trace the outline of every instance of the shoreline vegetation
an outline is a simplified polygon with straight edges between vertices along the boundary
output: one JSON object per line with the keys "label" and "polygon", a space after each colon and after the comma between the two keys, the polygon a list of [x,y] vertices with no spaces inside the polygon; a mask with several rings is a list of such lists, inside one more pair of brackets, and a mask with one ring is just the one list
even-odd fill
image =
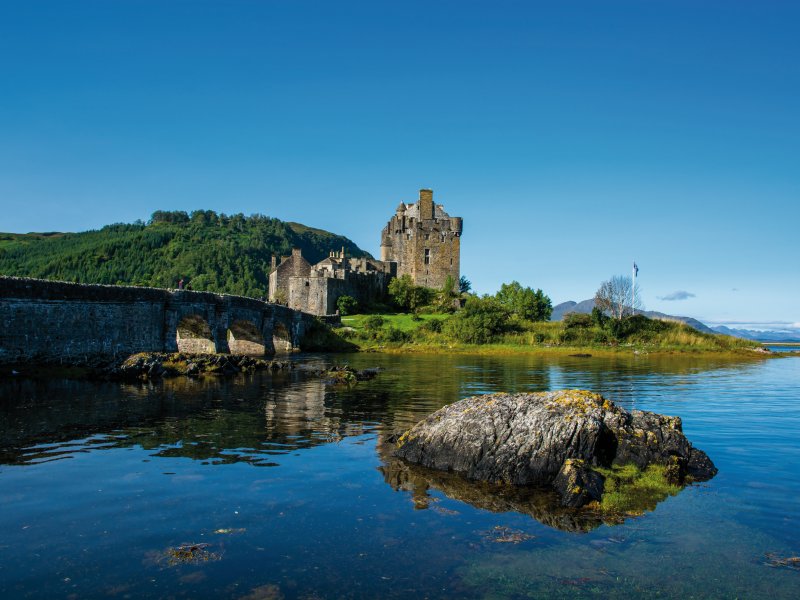
{"label": "shoreline vegetation", "polygon": [[516,354],[524,354],[587,357],[593,356],[646,355],[705,355],[743,357],[775,357],[785,353],[771,352],[758,342],[719,334],[706,334],[680,322],[656,320],[637,315],[613,322],[595,323],[589,314],[573,314],[563,321],[526,321],[504,320],[499,331],[490,332],[485,321],[469,324],[480,330],[476,336],[481,342],[465,341],[459,333],[457,320],[466,321],[460,314],[433,313],[427,314],[384,313],[380,314],[358,314],[341,317],[342,325],[333,331],[360,352],[407,353]]}

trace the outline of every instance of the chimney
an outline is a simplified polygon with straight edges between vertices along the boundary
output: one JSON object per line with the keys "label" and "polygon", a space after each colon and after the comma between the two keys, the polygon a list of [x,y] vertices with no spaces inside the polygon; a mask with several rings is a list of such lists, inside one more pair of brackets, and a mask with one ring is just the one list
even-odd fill
{"label": "chimney", "polygon": [[422,220],[435,218],[434,217],[433,191],[429,189],[421,189],[419,193],[419,218]]}

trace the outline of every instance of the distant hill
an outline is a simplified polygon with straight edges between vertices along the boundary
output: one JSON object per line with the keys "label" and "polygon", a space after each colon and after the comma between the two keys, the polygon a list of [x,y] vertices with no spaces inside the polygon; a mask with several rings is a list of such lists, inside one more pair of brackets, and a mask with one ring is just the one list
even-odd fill
{"label": "distant hill", "polygon": [[112,224],[97,230],[75,233],[0,233],[0,274],[89,283],[174,287],[182,277],[195,289],[259,297],[267,294],[271,255],[288,255],[293,247],[298,247],[312,264],[327,256],[331,250],[345,249],[353,257],[371,256],[347,238],[323,230],[260,215],[228,215],[200,210],[191,213],[156,211],[148,223]]}
{"label": "distant hill", "polygon": [[[578,303],[573,301],[568,301],[555,306],[550,320],[557,321],[563,320],[564,315],[571,312],[582,313],[590,313],[595,306],[594,299],[589,299]],[[712,334],[717,332],[695,319],[690,317],[670,315],[655,311],[638,311],[636,312],[649,318],[682,322],[690,326],[699,331]]]}
{"label": "distant hill", "polygon": [[723,326],[716,326],[711,328],[715,332],[760,342],[795,342],[800,343],[800,333],[788,331],[765,331],[730,328]]}

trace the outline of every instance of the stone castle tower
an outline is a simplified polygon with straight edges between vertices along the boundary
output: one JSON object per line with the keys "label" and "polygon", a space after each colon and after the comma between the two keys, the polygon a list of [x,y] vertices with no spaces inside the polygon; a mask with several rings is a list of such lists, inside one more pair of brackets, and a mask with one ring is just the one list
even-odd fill
{"label": "stone castle tower", "polygon": [[449,216],[444,210],[443,206],[434,204],[432,190],[422,189],[417,204],[400,204],[382,232],[381,241],[381,261],[397,262],[397,276],[410,275],[415,284],[431,288],[443,288],[448,275],[452,276],[454,283],[458,285],[460,274],[460,239],[463,227],[462,218]]}

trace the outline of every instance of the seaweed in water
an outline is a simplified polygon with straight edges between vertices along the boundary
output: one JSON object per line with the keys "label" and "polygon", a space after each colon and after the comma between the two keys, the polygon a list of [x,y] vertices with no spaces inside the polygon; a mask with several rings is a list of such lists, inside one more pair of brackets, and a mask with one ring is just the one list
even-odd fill
{"label": "seaweed in water", "polygon": [[206,543],[200,543],[196,544],[183,544],[176,547],[170,548],[166,551],[165,556],[168,566],[175,566],[183,564],[199,564],[212,561],[220,560],[221,556],[219,553],[212,552],[207,549],[211,544]]}
{"label": "seaweed in water", "polygon": [[534,538],[535,536],[525,533],[519,530],[515,530],[504,526],[495,526],[490,530],[480,532],[484,540],[495,543],[508,543],[517,544]]}
{"label": "seaweed in water", "polygon": [[770,567],[777,568],[787,568],[793,570],[800,571],[800,556],[782,557],[774,553],[766,553],[765,557],[766,559],[764,564]]}

